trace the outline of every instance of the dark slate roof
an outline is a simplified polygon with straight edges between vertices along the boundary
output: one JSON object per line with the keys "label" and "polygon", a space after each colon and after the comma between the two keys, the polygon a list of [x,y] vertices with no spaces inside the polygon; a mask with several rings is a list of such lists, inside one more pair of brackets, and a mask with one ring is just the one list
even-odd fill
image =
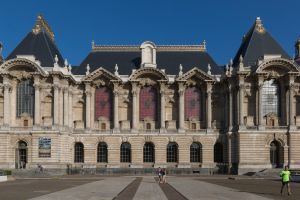
{"label": "dark slate roof", "polygon": [[240,55],[242,55],[244,63],[247,66],[251,66],[255,65],[258,59],[263,57],[265,55],[276,54],[276,55],[280,54],[283,58],[287,58],[288,60],[290,57],[285,51],[270,34],[266,31],[261,22],[260,18],[257,18],[256,21],[244,38],[242,43],[234,59],[234,66],[238,63]]}
{"label": "dark slate roof", "polygon": [[[92,50],[88,55],[83,61],[78,68],[73,68],[73,74],[85,74],[87,64],[91,65],[90,66],[90,73],[100,67],[102,67],[110,71],[110,72],[114,72],[115,65],[118,64],[118,69],[119,74],[124,75],[129,75],[132,73],[132,69],[136,69],[140,68],[141,60],[141,51],[138,46],[129,46],[127,50],[125,46],[114,46],[112,50],[103,50],[100,45],[100,50]],[[211,66],[211,70],[212,74],[222,74],[223,71],[206,51],[185,50],[176,50],[176,46],[161,46],[162,48],[166,48],[170,47],[172,50],[160,50],[160,46],[158,46],[156,55],[157,59],[157,66],[161,69],[165,69],[166,74],[177,75],[179,71],[179,65],[182,64],[184,73],[191,69],[195,67],[199,68],[205,72],[207,72],[208,62]]]}
{"label": "dark slate roof", "polygon": [[62,66],[63,66],[64,60],[55,43],[49,36],[46,31],[42,30],[38,33],[29,32],[27,35],[17,46],[9,55],[6,59],[11,59],[16,58],[17,55],[33,55],[37,58],[36,59],[40,61],[42,66],[45,67],[52,67],[55,61],[54,59],[56,54],[57,55],[59,60],[58,63]]}

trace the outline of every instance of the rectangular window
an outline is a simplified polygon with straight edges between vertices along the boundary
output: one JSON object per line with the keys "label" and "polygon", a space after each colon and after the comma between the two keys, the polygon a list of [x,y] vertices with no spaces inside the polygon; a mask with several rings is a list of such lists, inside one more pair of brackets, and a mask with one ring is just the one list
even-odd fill
{"label": "rectangular window", "polygon": [[39,138],[39,157],[51,157],[51,138],[44,137],[40,137],[42,138]]}

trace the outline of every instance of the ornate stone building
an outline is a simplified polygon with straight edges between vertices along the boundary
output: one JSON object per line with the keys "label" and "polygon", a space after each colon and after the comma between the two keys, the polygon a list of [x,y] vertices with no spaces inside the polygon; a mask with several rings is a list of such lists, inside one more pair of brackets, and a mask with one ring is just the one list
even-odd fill
{"label": "ornate stone building", "polygon": [[258,17],[244,38],[234,59],[227,66],[218,66],[207,51],[205,42],[200,45],[157,45],[147,41],[138,46],[103,46],[92,43],[92,50],[79,66],[73,67],[62,57],[54,41],[54,34],[42,16],[38,16],[37,22],[32,30],[6,59],[0,58],[0,168],[35,168],[38,163],[49,169],[63,169],[77,167],[98,170],[144,170],[155,167],[167,167],[175,171],[191,172],[197,170],[204,173],[213,170],[226,168],[239,173],[277,167],[288,164],[293,168],[300,167],[300,66],[300,39],[295,43],[296,57],[292,60],[267,31]]}

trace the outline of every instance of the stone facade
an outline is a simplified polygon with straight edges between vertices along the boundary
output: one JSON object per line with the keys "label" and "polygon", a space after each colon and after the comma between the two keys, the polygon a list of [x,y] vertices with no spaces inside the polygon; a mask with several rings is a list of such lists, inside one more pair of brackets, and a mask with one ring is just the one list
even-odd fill
{"label": "stone facade", "polygon": [[[168,74],[156,64],[156,58],[161,48],[168,48],[176,52],[176,46],[156,47],[152,42],[145,42],[140,46],[142,58],[140,68],[132,70],[132,74],[119,74],[117,64],[114,73],[106,70],[104,66],[90,72],[89,66],[86,67],[86,75],[77,75],[72,73],[72,67],[66,63],[60,64],[56,55],[52,66],[42,66],[40,61],[33,55],[18,55],[14,58],[1,61],[0,76],[0,168],[21,168],[21,154],[26,157],[24,168],[35,168],[37,164],[42,164],[45,168],[64,169],[68,167],[99,168],[142,168],[165,167],[183,169],[213,169],[225,165],[240,173],[288,164],[293,168],[300,168],[300,91],[300,67],[295,60],[283,58],[279,55],[266,55],[260,58],[251,66],[244,64],[242,55],[236,63],[232,62],[224,68],[224,74],[213,74],[208,63],[206,71],[196,67],[182,73],[182,66],[179,66],[178,74]],[[34,115],[23,113],[17,117],[17,88],[20,81],[32,79],[34,90]],[[264,82],[271,79],[279,83],[280,90],[279,99],[280,105],[278,114],[263,114],[262,90]],[[155,161],[149,163],[143,161],[143,149],[146,142],[154,144]],[[125,142],[131,144],[131,162],[120,162],[120,145]],[[170,142],[178,144],[177,162],[167,162],[167,147]],[[107,143],[107,163],[97,162],[97,147],[100,142]],[[190,150],[192,142],[201,143],[200,162],[191,162]],[[75,162],[75,143],[83,143],[83,162]],[[196,47],[190,46],[178,47],[181,51],[190,50],[206,51],[205,44]],[[276,142],[276,164],[271,158],[271,142]],[[44,146],[41,138],[51,139],[50,145]],[[256,30],[261,31],[263,27],[256,20]],[[295,45],[299,56],[300,40]],[[26,142],[26,147],[20,147],[20,141]],[[93,44],[93,51],[101,47]],[[221,149],[216,149],[216,143],[221,144]],[[104,48],[122,48],[113,46]],[[44,150],[46,157],[41,156]],[[42,30],[33,29],[37,32]]]}

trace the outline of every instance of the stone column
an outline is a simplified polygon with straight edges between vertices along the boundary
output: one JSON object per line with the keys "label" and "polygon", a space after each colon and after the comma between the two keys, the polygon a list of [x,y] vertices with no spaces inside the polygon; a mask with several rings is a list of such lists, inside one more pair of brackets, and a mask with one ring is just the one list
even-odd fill
{"label": "stone column", "polygon": [[185,86],[183,82],[180,82],[179,85],[178,94],[179,92],[179,130],[177,131],[182,132],[186,131],[185,130],[184,123],[185,118],[184,114],[185,116],[184,109],[184,98]]}
{"label": "stone column", "polygon": [[90,119],[91,123],[90,122],[91,126],[91,129],[94,129],[95,128],[94,124],[95,120],[95,87],[92,87],[91,90],[91,115]]}
{"label": "stone column", "polygon": [[64,118],[63,115],[64,111],[63,100],[64,99],[63,96],[63,87],[60,87],[59,92],[59,125],[62,126],[63,126],[63,122]]}
{"label": "stone column", "polygon": [[[9,127],[10,125],[10,94],[11,86],[8,81],[9,80],[5,80],[3,81],[4,83],[4,117],[3,124],[4,122],[4,127]],[[7,78],[5,77],[5,79],[9,79]]]}
{"label": "stone column", "polygon": [[289,126],[290,130],[294,130],[296,129],[295,124],[295,118],[294,120],[295,115],[294,98],[294,76],[290,76],[289,79]]}
{"label": "stone column", "polygon": [[231,143],[232,132],[228,132],[230,133],[227,133],[227,142],[228,158],[228,174],[232,173],[231,172],[232,162],[231,156],[232,157],[231,147],[232,145],[231,146],[232,141]]}
{"label": "stone column", "polygon": [[211,98],[212,90],[212,83],[208,82],[207,83],[207,116],[206,120],[207,124],[207,129],[211,129],[212,128],[211,124],[212,126],[211,122],[212,124],[212,104],[211,106],[212,102]]}
{"label": "stone column", "polygon": [[85,101],[86,105],[86,113],[85,118],[86,116],[86,123],[85,121],[86,127],[86,129],[90,129],[90,119],[91,103],[90,98],[91,100],[91,90],[90,83],[86,83],[85,86],[86,102]]}
{"label": "stone column", "polygon": [[72,128],[74,124],[73,123],[73,97],[72,99],[73,94],[73,90],[71,86],[69,86],[69,97],[68,102],[69,100],[68,105],[69,107],[68,112],[69,118],[68,116],[69,123],[69,127]]}
{"label": "stone column", "polygon": [[262,124],[263,122],[262,101],[262,94],[263,80],[264,82],[263,77],[259,76],[258,79],[258,86],[257,84],[258,88],[257,87],[258,91],[258,128],[263,130],[264,129],[264,125]]}
{"label": "stone column", "polygon": [[165,114],[166,116],[165,107],[165,85],[164,83],[160,83],[160,128],[161,130],[159,131],[165,131]]}
{"label": "stone column", "polygon": [[34,118],[34,125],[35,127],[39,127],[40,125],[40,82],[39,77],[35,77],[34,79],[35,95],[35,101]]}
{"label": "stone column", "polygon": [[64,86],[63,92],[64,98],[63,102],[65,103],[63,105],[64,109],[64,116],[63,114],[64,118],[64,123],[63,125],[67,127],[69,124],[69,119],[68,121],[69,113],[69,109],[68,102],[69,104],[68,100],[69,102],[68,96],[69,90],[67,85],[65,88]]}
{"label": "stone column", "polygon": [[53,86],[54,90],[54,125],[57,126],[58,126],[59,122],[59,86],[58,84],[54,84]]}
{"label": "stone column", "polygon": [[16,98],[17,82],[14,78],[14,80],[12,80],[12,84],[11,99],[11,126],[15,126],[16,124],[16,106],[17,108],[16,102]]}
{"label": "stone column", "polygon": [[239,129],[244,129],[245,126],[244,121],[244,111],[243,106],[244,108],[243,104],[244,100],[244,77],[240,76],[239,79]]}
{"label": "stone column", "polygon": [[137,130],[138,129],[139,113],[137,112],[138,110],[138,103],[139,89],[137,85],[137,83],[132,83],[132,128],[133,130]]}
{"label": "stone column", "polygon": [[234,111],[233,104],[233,85],[231,84],[229,84],[228,92],[229,92],[228,96],[229,100],[228,98],[229,103],[228,110],[229,115],[228,124],[228,130],[231,131],[232,131],[233,125],[233,109]]}
{"label": "stone column", "polygon": [[114,86],[114,90],[113,92],[114,96],[114,100],[113,115],[114,131],[115,132],[119,132],[119,92],[120,94],[119,88],[117,83],[115,83]]}

